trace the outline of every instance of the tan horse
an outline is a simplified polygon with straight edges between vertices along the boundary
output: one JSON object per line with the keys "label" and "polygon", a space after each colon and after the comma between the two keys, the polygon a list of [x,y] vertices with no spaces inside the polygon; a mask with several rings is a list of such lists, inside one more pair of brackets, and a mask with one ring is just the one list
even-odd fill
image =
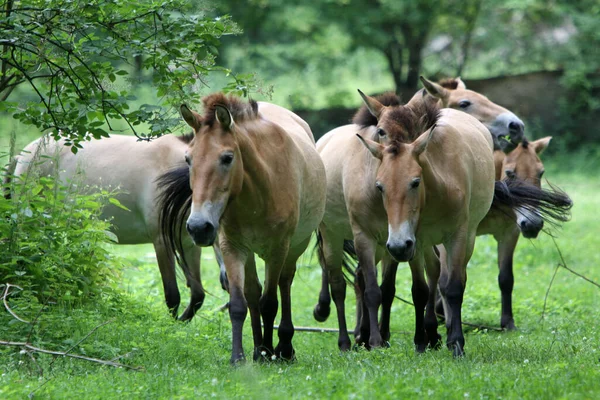
{"label": "tan horse", "polygon": [[[360,338],[370,347],[378,347],[384,343],[378,326],[377,313],[381,300],[381,290],[377,284],[375,264],[389,252],[403,258],[415,251],[415,241],[399,238],[413,229],[410,224],[397,225],[399,215],[393,211],[398,198],[388,199],[384,193],[390,193],[403,180],[379,181],[379,173],[392,170],[396,159],[404,158],[399,151],[404,145],[401,141],[410,141],[435,124],[438,109],[430,103],[415,98],[406,105],[384,106],[380,102],[361,93],[367,108],[361,111],[355,120],[360,124],[340,127],[324,135],[317,144],[318,151],[323,159],[327,173],[327,201],[326,212],[320,227],[320,261],[331,287],[331,293],[336,306],[340,330],[338,344],[341,350],[350,349],[350,343],[345,320],[345,282],[341,271],[344,241],[353,238],[364,279],[364,308]],[[416,307],[416,329],[415,342],[419,350],[423,351],[428,340],[423,331],[423,308],[428,299],[427,286],[423,274],[423,263],[413,263],[414,294],[421,300]],[[381,158],[375,157],[355,138],[357,134]],[[320,302],[315,311],[316,318],[323,312],[320,306],[329,304],[320,297]],[[438,341],[437,327],[433,326],[429,333]],[[387,146],[387,151],[375,151],[376,146]],[[490,164],[492,143],[489,136]],[[419,184],[416,179],[412,184],[416,189]],[[329,293],[325,287],[320,294]],[[493,191],[493,172],[490,177]],[[423,145],[428,141],[421,138]],[[449,109],[448,113],[457,113]]]}
{"label": "tan horse", "polygon": [[[525,238],[536,238],[544,225],[544,216],[548,214],[548,207],[553,212],[552,219],[559,221],[567,221],[572,203],[568,196],[558,191],[548,191],[542,207],[520,208],[514,210],[506,208],[502,209],[492,208],[478,228],[477,235],[492,234],[497,242],[499,275],[498,282],[502,295],[501,327],[510,330],[516,329],[512,310],[512,292],[514,283],[513,266],[513,255],[521,232]],[[552,137],[546,137],[532,142],[524,138],[515,150],[507,154],[500,152],[495,152],[496,164],[496,179],[510,180],[519,179],[541,189],[541,179],[544,173],[544,166],[539,156],[547,147]]]}
{"label": "tan horse", "polygon": [[450,108],[462,111],[475,117],[486,126],[492,135],[494,142],[494,150],[500,149],[507,152],[515,148],[523,138],[524,132],[524,125],[522,121],[510,111],[492,102],[485,96],[476,92],[467,89],[463,81],[459,78],[449,79],[438,84],[421,77],[421,80],[427,92],[432,95],[440,99],[442,108]]}
{"label": "tan horse", "polygon": [[[186,222],[188,232],[198,247],[212,245],[217,239],[222,252],[229,283],[230,303],[229,311],[232,324],[232,363],[244,359],[242,343],[242,327],[249,307],[254,341],[254,360],[264,356],[291,359],[295,356],[292,341],[294,330],[291,315],[290,287],[296,270],[296,261],[306,248],[323,215],[325,204],[325,169],[316,150],[311,130],[305,122],[290,111],[272,104],[251,102],[246,103],[235,97],[216,94],[203,98],[206,113],[202,116],[182,106],[181,111],[184,119],[196,132],[186,154],[189,167],[180,171],[181,176],[187,176],[192,190],[190,215]],[[282,315],[278,333],[280,343],[273,349],[273,326],[278,308],[277,287],[281,293]],[[254,253],[264,259],[266,265],[263,295],[254,262]],[[170,204],[163,202],[162,207],[168,212]],[[261,328],[261,316],[264,327],[264,336]]]}
{"label": "tan horse", "polygon": [[[29,171],[42,176],[57,173],[61,181],[76,180],[85,185],[96,186],[107,189],[118,189],[117,200],[130,211],[124,210],[113,205],[107,205],[103,211],[102,218],[110,220],[119,244],[153,244],[163,283],[164,292],[167,306],[176,318],[180,301],[180,294],[177,286],[174,254],[170,251],[161,234],[158,210],[156,206],[156,198],[160,193],[156,181],[161,174],[179,165],[185,166],[184,157],[188,138],[166,135],[150,142],[139,142],[134,136],[112,135],[111,137],[84,143],[82,148],[74,155],[62,140],[57,142],[49,137],[45,136],[29,144],[16,159],[13,173],[18,176]],[[172,238],[181,242],[183,247],[181,261],[188,266],[186,275],[187,283],[191,290],[190,304],[181,316],[180,320],[190,320],[201,306],[205,296],[200,277],[200,249],[195,246],[189,238]]]}

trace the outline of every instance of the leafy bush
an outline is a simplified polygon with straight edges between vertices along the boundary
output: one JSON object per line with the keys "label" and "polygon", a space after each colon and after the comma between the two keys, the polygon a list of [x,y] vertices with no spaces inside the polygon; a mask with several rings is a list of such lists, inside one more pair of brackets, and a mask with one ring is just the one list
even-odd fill
{"label": "leafy bush", "polygon": [[110,223],[99,218],[106,202],[117,203],[106,190],[83,188],[75,182],[62,183],[55,177],[38,177],[31,173],[29,175],[11,176],[11,183],[4,183],[2,188],[5,195],[10,190],[11,198],[0,197],[0,283],[9,283],[19,285],[32,293],[42,302],[82,302],[97,294],[114,280],[115,274],[113,267],[115,260],[102,245],[115,236],[109,231]]}

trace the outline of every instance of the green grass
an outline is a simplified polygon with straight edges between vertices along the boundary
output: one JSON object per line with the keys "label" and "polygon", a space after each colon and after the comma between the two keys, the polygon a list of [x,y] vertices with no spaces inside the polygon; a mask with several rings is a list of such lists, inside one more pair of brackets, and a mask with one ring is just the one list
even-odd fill
{"label": "green grass", "polygon": [[[203,279],[209,294],[198,316],[189,324],[174,323],[165,311],[161,282],[151,246],[115,247],[114,251],[125,257],[125,266],[119,282],[120,294],[80,308],[64,309],[57,307],[41,315],[31,341],[43,347],[66,350],[102,322],[113,321],[99,329],[72,351],[109,360],[121,354],[130,353],[122,362],[144,368],[144,372],[129,371],[71,359],[57,359],[51,367],[52,357],[36,355],[44,374],[40,378],[37,368],[27,355],[14,349],[0,348],[0,399],[24,398],[32,391],[35,398],[232,398],[451,398],[533,398],[600,399],[600,325],[597,321],[600,308],[600,289],[563,270],[559,270],[550,292],[544,320],[540,320],[546,291],[559,259],[550,237],[544,236],[532,242],[521,238],[516,254],[514,302],[515,319],[519,330],[513,333],[473,330],[466,334],[466,358],[455,361],[446,349],[416,355],[412,344],[413,312],[410,306],[397,302],[393,306],[391,348],[369,352],[363,350],[340,354],[337,349],[337,333],[295,332],[294,343],[298,360],[294,363],[256,364],[252,362],[237,368],[229,366],[231,332],[228,314],[215,311],[228,300],[218,281],[218,269],[210,251],[203,251]],[[595,177],[599,167],[576,171],[563,160],[547,164],[547,176],[571,195],[575,203],[572,220],[558,232],[558,243],[570,268],[600,282],[598,243],[600,181]],[[495,241],[488,237],[479,239],[469,267],[469,276],[463,309],[464,320],[499,327],[499,292],[496,281]],[[319,287],[320,269],[307,253],[301,260],[293,287],[293,317],[296,325],[336,327],[335,309],[327,323],[319,324],[311,318]],[[7,313],[0,312],[0,339],[24,340],[28,331]],[[410,274],[406,265],[401,265],[397,281],[398,296],[410,299]],[[244,340],[246,353],[251,355],[251,331],[247,319]],[[24,316],[33,319],[37,309],[14,308]],[[353,326],[353,301],[349,298],[348,323]],[[183,283],[180,287],[184,301],[190,296]]]}

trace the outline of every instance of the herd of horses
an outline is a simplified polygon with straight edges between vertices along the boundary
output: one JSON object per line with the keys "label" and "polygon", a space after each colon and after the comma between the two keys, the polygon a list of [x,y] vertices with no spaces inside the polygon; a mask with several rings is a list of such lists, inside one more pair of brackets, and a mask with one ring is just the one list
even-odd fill
{"label": "herd of horses", "polygon": [[[544,168],[539,156],[552,138],[529,141],[524,137],[524,124],[516,115],[477,93],[467,89],[459,77],[435,83],[421,77],[424,86],[404,105],[394,93],[371,98],[359,91],[364,103],[351,123],[326,133],[316,143],[309,125],[291,111],[273,104],[244,100],[218,93],[204,97],[202,115],[183,105],[180,114],[194,132],[183,136],[165,135],[150,142],[138,142],[135,137],[117,135],[87,144],[75,155],[62,142],[43,137],[27,146],[10,167],[8,176],[20,176],[35,168],[38,174],[57,173],[63,181],[79,176],[89,186],[119,188],[118,199],[128,210],[109,205],[102,216],[111,219],[119,244],[153,243],[163,283],[166,305],[176,318],[181,297],[176,282],[176,263],[182,268],[191,294],[190,303],[179,319],[190,320],[203,303],[205,295],[200,274],[200,247],[212,246],[221,268],[221,284],[230,294],[229,310],[232,327],[232,363],[245,359],[241,331],[249,310],[254,342],[253,359],[294,359],[291,289],[298,258],[305,252],[315,231],[323,282],[313,317],[322,322],[329,316],[331,300],[335,303],[339,326],[338,347],[343,351],[352,348],[345,317],[346,282],[343,267],[351,268],[357,300],[356,343],[372,348],[384,346],[390,338],[390,319],[398,262],[410,263],[415,320],[414,343],[418,352],[441,346],[441,337],[437,330],[439,313],[445,316],[448,347],[456,357],[464,354],[461,308],[467,277],[466,266],[472,254],[476,235],[493,234],[498,243],[499,284],[502,294],[501,327],[515,330],[512,308],[513,254],[520,234],[535,239],[546,221],[553,223],[568,220],[571,201],[561,190],[540,188]],[[261,285],[255,265],[256,254],[265,261],[265,277]],[[274,321],[282,301],[277,347],[273,344]],[[376,265],[381,261],[382,281],[378,286]]]}

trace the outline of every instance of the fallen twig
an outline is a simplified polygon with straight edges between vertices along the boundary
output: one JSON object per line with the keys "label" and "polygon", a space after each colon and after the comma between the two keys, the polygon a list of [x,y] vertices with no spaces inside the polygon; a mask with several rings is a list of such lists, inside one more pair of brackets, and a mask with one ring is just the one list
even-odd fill
{"label": "fallen twig", "polygon": [[4,292],[2,296],[2,299],[6,310],[16,319],[24,323],[30,324],[31,322],[24,319],[20,317],[12,310],[8,304],[7,298],[9,294],[10,287],[14,287],[20,290],[24,290],[19,286],[10,284],[11,283],[6,283],[1,285],[0,286],[0,287],[4,287]]}
{"label": "fallen twig", "polygon": [[23,342],[0,341],[0,345],[7,346],[11,346],[20,347],[30,351],[46,354],[50,354],[56,356],[60,356],[73,358],[80,359],[105,365],[120,368],[130,369],[132,370],[139,371],[143,370],[143,367],[136,367],[111,361],[90,357],[85,356],[77,354],[70,354],[66,352],[54,351],[40,348],[34,346],[29,343]]}
{"label": "fallen twig", "polygon": [[547,303],[547,301],[551,287],[553,283],[558,271],[561,266],[560,262],[556,267],[548,287],[545,295],[543,308],[541,317],[540,318],[540,322],[544,319]]}
{"label": "fallen twig", "polygon": [[[100,324],[95,327],[76,343],[67,350],[64,352],[66,356],[67,355],[76,347],[84,341],[99,328],[108,324],[114,321],[114,319],[113,319]],[[56,360],[56,357],[49,365],[50,368]]]}

